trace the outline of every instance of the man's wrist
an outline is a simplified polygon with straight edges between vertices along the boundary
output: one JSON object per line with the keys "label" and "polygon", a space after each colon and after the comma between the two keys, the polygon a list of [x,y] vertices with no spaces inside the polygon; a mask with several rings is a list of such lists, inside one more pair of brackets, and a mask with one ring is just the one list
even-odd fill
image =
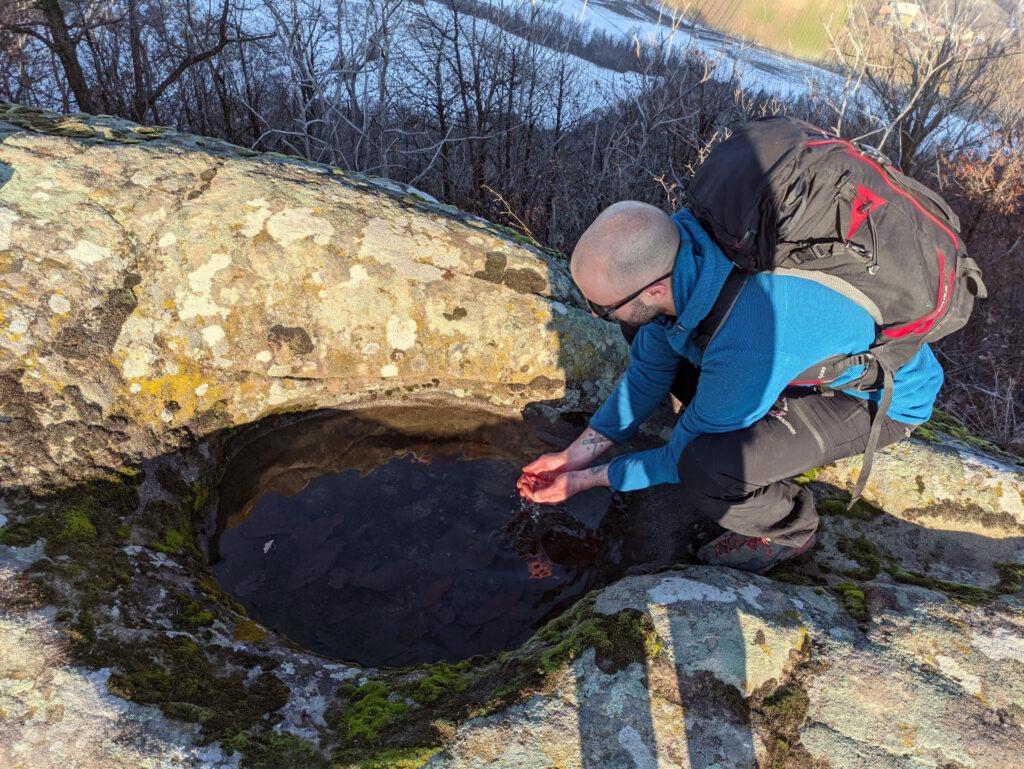
{"label": "man's wrist", "polygon": [[584,467],[592,462],[601,454],[614,444],[610,439],[588,427],[567,450],[570,464],[576,464]]}
{"label": "man's wrist", "polygon": [[579,471],[578,472],[581,484],[581,490],[604,486],[610,486],[608,478],[608,463],[595,466]]}

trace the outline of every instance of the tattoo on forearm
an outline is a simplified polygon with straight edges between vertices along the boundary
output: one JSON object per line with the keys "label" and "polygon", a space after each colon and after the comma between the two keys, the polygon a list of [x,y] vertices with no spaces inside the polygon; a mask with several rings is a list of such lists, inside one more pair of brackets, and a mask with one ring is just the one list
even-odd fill
{"label": "tattoo on forearm", "polygon": [[581,437],[579,445],[586,448],[592,458],[602,452],[613,442],[590,428],[587,428]]}
{"label": "tattoo on forearm", "polygon": [[601,473],[604,469],[606,465],[593,466],[595,467],[588,468],[588,472],[592,475],[597,475]]}

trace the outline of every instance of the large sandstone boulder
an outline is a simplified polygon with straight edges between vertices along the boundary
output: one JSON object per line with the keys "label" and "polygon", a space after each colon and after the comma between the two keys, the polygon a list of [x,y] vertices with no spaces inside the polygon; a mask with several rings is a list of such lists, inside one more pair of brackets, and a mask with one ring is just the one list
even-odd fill
{"label": "large sandstone boulder", "polygon": [[[213,580],[203,549],[227,455],[263,431],[331,409],[358,426],[379,422],[421,441],[448,441],[490,430],[495,453],[560,416],[577,422],[606,395],[626,357],[616,328],[584,312],[562,260],[522,238],[400,186],[283,156],[261,155],[211,139],[104,117],[66,116],[0,104],[0,766],[23,767],[584,767],[870,767],[927,769],[1014,767],[1024,753],[1024,624],[1020,594],[1024,560],[1024,479],[1019,465],[935,431],[881,452],[865,504],[847,514],[840,500],[859,469],[855,459],[825,469],[812,481],[824,514],[821,543],[808,558],[764,577],[682,563],[638,563],[636,573],[589,595],[514,651],[455,664],[380,671],[315,656],[252,620]],[[631,497],[629,527],[651,539],[658,514],[685,538],[689,520],[662,488]]]}

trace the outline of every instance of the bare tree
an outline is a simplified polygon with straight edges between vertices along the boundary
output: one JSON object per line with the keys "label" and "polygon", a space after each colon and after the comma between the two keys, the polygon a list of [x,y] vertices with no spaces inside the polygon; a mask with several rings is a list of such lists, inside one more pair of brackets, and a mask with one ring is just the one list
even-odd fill
{"label": "bare tree", "polygon": [[[59,0],[6,0],[0,19],[0,30],[33,38],[41,43],[58,58],[67,82],[80,109],[92,113],[104,111],[122,114],[134,120],[144,120],[158,100],[191,68],[213,58],[228,46],[256,40],[262,37],[246,35],[231,18],[232,0],[223,0],[217,15],[203,14],[191,8],[187,9],[185,27],[178,30],[184,39],[177,55],[158,63],[153,54],[159,55],[161,46],[149,46],[144,43],[145,17],[141,14],[138,0],[125,0],[121,3],[104,0],[81,0],[62,4]],[[120,81],[107,68],[116,70],[123,47],[129,51],[132,89],[130,97],[123,105],[114,85]],[[83,42],[93,53],[92,70],[95,75],[92,85],[80,53]],[[175,36],[166,36],[160,41],[164,50],[175,45]],[[98,38],[105,30],[110,47]],[[120,27],[127,27],[125,36]]]}
{"label": "bare tree", "polygon": [[992,75],[996,64],[1010,54],[1010,30],[980,29],[978,7],[964,0],[943,3],[934,17],[922,12],[912,19],[895,18],[883,23],[872,17],[873,10],[861,4],[850,4],[848,25],[842,34],[832,36],[835,59],[847,73],[846,88],[832,100],[835,127],[840,128],[853,117],[862,138],[889,154],[907,172],[917,172],[926,161],[924,149],[940,135],[943,152],[953,155],[970,147],[979,138],[978,126],[986,122],[1000,91],[1000,81]]}

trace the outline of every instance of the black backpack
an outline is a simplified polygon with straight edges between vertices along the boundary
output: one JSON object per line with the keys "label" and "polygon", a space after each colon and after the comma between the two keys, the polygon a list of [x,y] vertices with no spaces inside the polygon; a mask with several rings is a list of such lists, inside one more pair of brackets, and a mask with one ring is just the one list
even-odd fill
{"label": "black backpack", "polygon": [[[965,326],[976,299],[987,295],[977,263],[966,254],[957,217],[939,195],[903,173],[874,149],[856,145],[795,118],[776,117],[749,121],[713,149],[695,173],[688,190],[687,207],[740,270],[734,270],[709,315],[697,330],[697,346],[705,347],[724,322],[747,274],[766,270],[811,279],[837,291],[863,307],[875,321],[878,334],[870,348],[858,354],[831,356],[797,377],[792,384],[811,385],[828,395],[833,389],[882,390],[879,409],[874,413],[862,469],[849,505],[857,501],[867,481],[882,422],[890,406],[894,373],[916,355],[923,344],[939,339]],[[830,384],[850,367],[864,364],[864,375],[835,389]]]}

